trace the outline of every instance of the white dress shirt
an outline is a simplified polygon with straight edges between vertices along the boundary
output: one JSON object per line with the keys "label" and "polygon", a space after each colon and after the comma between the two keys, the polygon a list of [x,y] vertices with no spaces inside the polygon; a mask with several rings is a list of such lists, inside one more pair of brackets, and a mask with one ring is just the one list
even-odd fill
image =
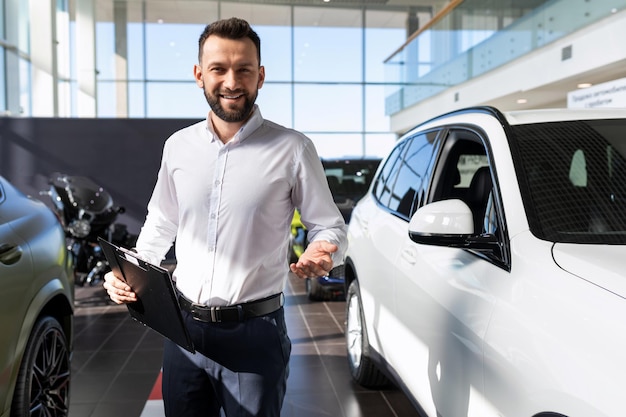
{"label": "white dress shirt", "polygon": [[158,264],[175,241],[177,264],[174,274],[177,288],[192,301],[211,306],[230,305],[263,298],[283,291],[289,271],[287,258],[291,219],[295,207],[300,208],[302,221],[309,231],[309,241],[326,240],[340,247],[333,255],[334,265],[341,264],[346,246],[346,226],[329,190],[321,162],[312,141],[303,134],[263,119],[256,104],[253,115],[230,141],[224,145],[214,132],[209,118],[175,133],[166,141],[156,184],[148,206],[148,213],[136,246],[140,255]]}

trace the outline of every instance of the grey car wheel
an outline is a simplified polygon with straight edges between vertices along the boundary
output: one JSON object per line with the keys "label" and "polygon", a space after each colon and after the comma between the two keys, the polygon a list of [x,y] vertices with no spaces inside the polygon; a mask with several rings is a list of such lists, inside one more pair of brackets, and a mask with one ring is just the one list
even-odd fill
{"label": "grey car wheel", "polygon": [[36,322],[26,347],[16,383],[11,412],[11,417],[31,417],[42,416],[59,417],[68,415],[69,403],[70,363],[68,346],[66,336],[58,321],[51,317],[43,317]]}
{"label": "grey car wheel", "polygon": [[350,371],[353,378],[356,382],[363,386],[373,388],[381,387],[389,384],[389,380],[375,365],[368,355],[369,351],[369,344],[363,316],[359,287],[358,283],[355,279],[349,286],[346,298],[346,333],[347,355]]}

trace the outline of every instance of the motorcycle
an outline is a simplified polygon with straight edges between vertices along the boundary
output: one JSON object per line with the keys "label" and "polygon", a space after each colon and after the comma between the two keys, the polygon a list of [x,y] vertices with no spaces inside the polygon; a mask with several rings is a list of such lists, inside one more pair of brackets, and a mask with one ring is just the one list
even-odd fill
{"label": "motorcycle", "polygon": [[68,249],[73,257],[76,275],[76,282],[79,286],[92,285],[102,281],[105,275],[110,269],[98,241],[99,236],[121,247],[134,247],[138,236],[128,232],[126,224],[116,223],[117,217],[125,211],[124,207],[114,205],[113,199],[109,193],[90,179],[86,177],[54,173],[48,178],[49,189],[40,193],[44,195],[48,195],[52,201],[55,213],[64,227]]}

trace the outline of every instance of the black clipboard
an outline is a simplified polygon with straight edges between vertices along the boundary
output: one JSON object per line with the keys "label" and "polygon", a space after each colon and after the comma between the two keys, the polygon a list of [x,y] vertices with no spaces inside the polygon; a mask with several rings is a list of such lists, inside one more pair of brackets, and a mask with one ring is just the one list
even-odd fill
{"label": "black clipboard", "polygon": [[137,302],[126,304],[130,314],[134,319],[151,328],[180,346],[190,352],[195,353],[194,347],[183,319],[173,282],[168,270],[140,259],[137,255],[127,249],[117,246],[99,237],[100,245],[112,271],[119,278],[124,280],[137,295]]}

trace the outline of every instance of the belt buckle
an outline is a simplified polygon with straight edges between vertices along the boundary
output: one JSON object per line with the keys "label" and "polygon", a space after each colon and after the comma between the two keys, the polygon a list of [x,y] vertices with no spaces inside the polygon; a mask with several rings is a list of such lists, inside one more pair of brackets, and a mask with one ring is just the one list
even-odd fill
{"label": "belt buckle", "polygon": [[221,322],[222,321],[220,311],[220,306],[213,306],[215,307],[210,307],[210,313],[211,321],[217,323]]}
{"label": "belt buckle", "polygon": [[[229,311],[236,307],[239,322],[243,321],[245,317],[244,312],[242,305],[238,305],[234,306],[214,306],[209,309],[211,321],[215,323],[219,323],[224,322],[224,316],[223,312]],[[231,321],[231,318],[226,320]]]}

